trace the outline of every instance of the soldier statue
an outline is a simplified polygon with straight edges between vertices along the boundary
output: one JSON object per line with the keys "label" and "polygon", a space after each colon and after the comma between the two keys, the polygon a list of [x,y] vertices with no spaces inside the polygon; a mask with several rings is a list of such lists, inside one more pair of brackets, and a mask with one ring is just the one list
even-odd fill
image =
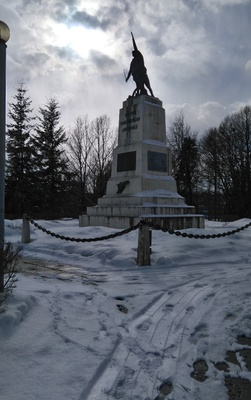
{"label": "soldier statue", "polygon": [[133,49],[132,54],[133,58],[131,62],[130,67],[128,74],[126,78],[126,83],[131,76],[131,74],[136,84],[136,88],[133,93],[132,96],[142,95],[146,95],[148,94],[146,88],[150,91],[151,96],[155,97],[154,96],[151,88],[149,79],[147,74],[147,70],[144,64],[144,59],[142,54],[138,49],[132,32],[131,32],[134,51]]}

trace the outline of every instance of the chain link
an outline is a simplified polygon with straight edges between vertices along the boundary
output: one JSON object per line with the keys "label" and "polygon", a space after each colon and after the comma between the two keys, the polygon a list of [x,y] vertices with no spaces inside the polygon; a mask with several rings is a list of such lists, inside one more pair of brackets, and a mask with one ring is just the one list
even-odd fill
{"label": "chain link", "polygon": [[226,232],[215,234],[209,235],[211,234],[203,235],[195,234],[183,232],[176,230],[165,228],[163,228],[159,225],[153,223],[152,221],[142,220],[134,226],[116,233],[105,236],[98,237],[94,238],[74,238],[57,234],[46,229],[34,221],[31,217],[26,214],[24,217],[26,219],[38,229],[47,234],[59,239],[69,241],[81,243],[89,242],[93,242],[107,240],[122,236],[131,232],[138,229],[142,225],[148,225],[150,229],[156,230],[160,230],[165,233],[168,233],[172,235],[177,235],[175,236],[180,237],[198,239],[212,239],[224,237],[232,235],[250,227],[251,226],[251,222],[239,228]]}

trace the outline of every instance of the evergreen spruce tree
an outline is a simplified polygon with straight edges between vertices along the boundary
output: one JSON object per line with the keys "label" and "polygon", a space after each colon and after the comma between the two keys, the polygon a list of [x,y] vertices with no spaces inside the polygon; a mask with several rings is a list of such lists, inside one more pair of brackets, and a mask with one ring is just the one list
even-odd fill
{"label": "evergreen spruce tree", "polygon": [[31,138],[31,132],[34,126],[32,114],[31,101],[27,93],[27,89],[22,82],[17,88],[17,92],[14,98],[14,102],[9,104],[10,108],[8,114],[10,122],[7,126],[7,148],[5,200],[6,206],[6,212],[11,214],[16,217],[20,217],[23,213],[28,211],[32,205],[33,199],[32,195],[34,182],[33,177],[32,150],[30,142]]}
{"label": "evergreen spruce tree", "polygon": [[65,131],[63,126],[59,126],[61,115],[58,103],[55,98],[50,98],[44,108],[39,107],[40,116],[38,116],[38,122],[35,129],[36,133],[32,140],[34,151],[34,162],[36,170],[37,182],[37,198],[39,207],[47,218],[52,218],[61,216],[61,208],[66,200],[65,191],[65,183],[67,180],[68,174],[66,158],[64,154],[63,144],[67,141]]}

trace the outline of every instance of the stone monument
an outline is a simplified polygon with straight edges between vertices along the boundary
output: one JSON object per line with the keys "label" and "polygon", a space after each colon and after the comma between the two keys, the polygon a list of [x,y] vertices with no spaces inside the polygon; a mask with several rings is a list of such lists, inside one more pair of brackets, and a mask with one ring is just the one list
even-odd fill
{"label": "stone monument", "polygon": [[[133,35],[132,36],[134,48],[133,57],[127,79],[132,75],[136,85],[133,95],[128,97],[120,111],[119,120],[118,145],[113,152],[113,156],[111,177],[108,182],[105,196],[99,199],[97,206],[87,208],[87,214],[79,217],[79,226],[103,226],[124,229],[134,226],[143,218],[168,229],[204,228],[204,216],[195,214],[195,207],[186,204],[184,198],[177,193],[176,180],[172,177],[171,166],[171,153],[167,145],[166,136],[165,111],[160,100],[153,96],[143,57],[137,48]],[[147,93],[146,87],[150,91],[151,97]]]}

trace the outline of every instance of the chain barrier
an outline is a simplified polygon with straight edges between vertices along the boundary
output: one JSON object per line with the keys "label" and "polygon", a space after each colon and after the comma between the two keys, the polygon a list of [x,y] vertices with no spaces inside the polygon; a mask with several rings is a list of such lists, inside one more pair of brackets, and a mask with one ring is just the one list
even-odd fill
{"label": "chain barrier", "polygon": [[59,239],[69,241],[81,243],[89,242],[93,242],[111,239],[114,238],[124,235],[131,232],[132,231],[138,229],[140,225],[140,222],[136,225],[132,227],[116,233],[105,236],[103,236],[95,238],[74,238],[57,234],[53,232],[44,228],[37,223],[30,217],[27,215],[23,216],[32,224],[38,229],[51,236]]}
{"label": "chain barrier", "polygon": [[36,223],[30,216],[26,215],[23,217],[26,219],[38,229],[51,236],[59,239],[68,241],[85,243],[86,242],[93,242],[107,240],[128,234],[132,231],[136,230],[142,225],[148,225],[150,229],[156,230],[160,230],[165,233],[168,233],[172,235],[176,235],[178,237],[190,238],[199,239],[212,239],[224,237],[232,235],[248,228],[251,226],[251,222],[239,228],[226,232],[215,234],[200,234],[202,235],[183,232],[176,230],[165,228],[163,228],[159,225],[153,223],[152,221],[142,220],[134,226],[116,233],[105,236],[94,238],[74,238],[57,234],[48,230]]}
{"label": "chain barrier", "polygon": [[174,229],[163,228],[159,225],[153,224],[152,222],[142,221],[141,222],[141,223],[146,224],[148,224],[150,228],[156,230],[160,230],[165,233],[173,234],[179,237],[191,238],[198,239],[212,239],[224,237],[232,235],[250,227],[251,226],[251,222],[248,224],[239,228],[230,231],[217,234],[208,234],[206,235],[202,234],[202,235],[183,232],[172,230]]}

